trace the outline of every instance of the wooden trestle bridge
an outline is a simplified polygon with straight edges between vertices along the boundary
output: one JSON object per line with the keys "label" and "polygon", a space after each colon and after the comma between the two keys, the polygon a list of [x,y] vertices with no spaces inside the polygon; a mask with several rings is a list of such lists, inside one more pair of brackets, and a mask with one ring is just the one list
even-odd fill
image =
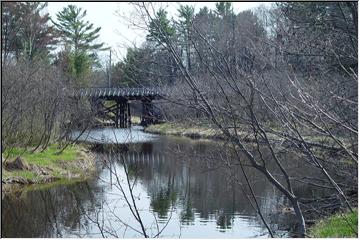
{"label": "wooden trestle bridge", "polygon": [[[152,101],[162,99],[163,95],[158,88],[113,88],[85,88],[79,89],[75,95],[82,98],[88,98],[92,100],[92,103],[96,104],[103,116],[110,120],[114,123],[115,127],[122,128],[126,128],[131,126],[131,118],[130,101],[142,101],[142,106],[141,125],[145,126],[154,123],[156,120],[156,118]],[[111,106],[105,106],[104,101],[114,101],[115,103]]]}

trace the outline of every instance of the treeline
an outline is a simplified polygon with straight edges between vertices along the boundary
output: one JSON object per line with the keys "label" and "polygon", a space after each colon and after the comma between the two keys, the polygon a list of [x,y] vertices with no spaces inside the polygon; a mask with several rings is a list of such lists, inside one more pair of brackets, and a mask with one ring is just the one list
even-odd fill
{"label": "treeline", "polygon": [[[114,86],[127,86],[131,87],[146,86],[177,86],[175,92],[179,99],[188,99],[196,103],[197,99],[179,94],[178,88],[182,89],[184,72],[179,65],[180,62],[189,73],[195,77],[197,84],[207,91],[216,88],[215,79],[230,79],[232,75],[238,81],[250,76],[256,78],[259,85],[262,77],[269,86],[288,94],[288,74],[296,74],[302,82],[302,86],[311,86],[308,90],[324,105],[331,105],[338,110],[337,114],[347,114],[347,122],[353,126],[357,125],[356,110],[352,104],[348,105],[346,102],[357,102],[357,88],[354,84],[357,74],[357,4],[352,2],[342,3],[333,2],[329,3],[276,3],[268,7],[262,6],[252,10],[235,13],[232,4],[228,2],[215,3],[215,10],[204,7],[197,11],[190,5],[180,5],[176,19],[169,17],[165,9],[157,10],[147,24],[148,32],[146,40],[140,47],[129,48],[126,57],[112,68],[112,82]],[[199,111],[182,110],[175,106],[167,106],[174,110],[169,118],[200,116]],[[258,103],[256,108],[263,113],[263,118],[271,118],[265,114],[263,104]],[[173,58],[174,53],[179,57],[178,62]],[[172,44],[172,49],[168,49],[168,43]],[[140,10],[141,4],[135,4]]]}
{"label": "treeline", "polygon": [[[358,122],[357,80],[358,76],[357,21],[357,2],[287,2],[275,3],[269,8],[260,8],[235,14],[231,3],[222,2],[216,4],[216,10],[203,8],[196,12],[189,6],[179,7],[179,20],[168,19],[165,10],[153,11],[154,7],[151,3],[133,3],[148,28],[147,43],[137,51],[146,50],[152,54],[144,58],[131,59],[139,65],[126,73],[138,74],[133,78],[140,82],[142,74],[150,73],[154,83],[160,82],[159,86],[167,86],[167,97],[172,103],[162,105],[168,118],[175,121],[205,123],[210,127],[220,131],[226,138],[224,145],[239,156],[234,163],[225,158],[217,159],[219,166],[228,168],[230,173],[236,169],[251,180],[245,183],[251,193],[253,186],[249,173],[248,165],[262,173],[265,179],[284,195],[293,209],[297,221],[296,232],[302,237],[306,236],[306,220],[328,215],[340,210],[354,211],[353,207],[357,206]],[[284,152],[294,156],[293,163],[310,166],[314,171],[300,175],[286,164]],[[301,183],[321,191],[329,190],[325,197],[314,196],[308,199],[303,199]],[[254,207],[266,226],[266,218],[258,208]],[[259,199],[253,194],[250,199],[255,205]],[[149,68],[151,62],[155,67],[149,71],[138,71]],[[268,163],[274,163],[276,167],[270,168]],[[270,236],[275,234],[268,227]],[[248,145],[249,139],[254,144]]]}
{"label": "treeline", "polygon": [[[265,71],[276,67],[280,68],[291,65],[297,73],[302,71],[305,75],[318,70],[345,71],[355,71],[357,67],[357,5],[351,2],[345,3],[278,3],[268,7],[261,6],[256,9],[244,11],[236,14],[231,3],[227,2],[216,3],[215,11],[204,7],[195,12],[194,6],[186,5],[180,5],[176,19],[169,17],[165,9],[161,9],[156,12],[153,21],[149,23],[147,39],[140,47],[129,48],[125,59],[115,65],[113,70],[114,84],[128,86],[174,84],[181,75],[180,69],[176,65],[164,45],[169,39],[173,44],[182,62],[191,73],[198,75],[204,75],[219,71],[217,53],[221,53],[226,60],[232,72],[240,71],[251,73],[257,70]],[[208,45],[213,46],[212,51]]]}
{"label": "treeline", "polygon": [[[177,19],[169,18],[165,9],[161,9],[156,12],[156,19],[150,23],[146,40],[141,47],[129,48],[126,56],[124,60],[116,64],[113,69],[114,83],[120,86],[125,86],[174,85],[181,77],[181,71],[167,50],[164,46],[167,40],[171,40],[176,46],[176,50],[181,57],[182,62],[191,73],[206,75],[212,70],[217,71],[216,60],[209,51],[208,47],[202,43],[205,40],[212,44],[225,54],[226,58],[235,65],[243,68],[250,72],[255,65],[252,62],[255,54],[250,51],[253,43],[257,43],[266,37],[266,32],[264,26],[256,15],[256,14],[249,10],[235,14],[231,3],[220,2],[216,4],[216,9],[212,10],[206,7],[201,8],[198,12],[195,12],[195,7],[188,5],[180,5],[177,14]],[[158,27],[162,28],[160,33]]]}
{"label": "treeline", "polygon": [[[343,128],[334,131],[344,133],[344,129],[356,132],[357,126],[357,85],[353,83],[357,80],[357,4],[353,2],[305,3],[277,3],[268,8],[262,7],[252,10],[235,13],[232,4],[228,2],[215,3],[215,10],[204,7],[196,11],[192,6],[184,4],[178,8],[176,18],[170,18],[165,9],[157,9],[150,19],[143,19],[148,31],[146,41],[139,47],[129,48],[126,57],[121,61],[112,66],[112,85],[123,87],[156,86],[169,88],[169,92],[174,92],[172,100],[183,103],[176,105],[164,105],[169,118],[183,119],[206,116],[206,112],[199,104],[199,96],[187,87],[186,76],[192,76],[195,83],[207,95],[208,99],[220,105],[225,103],[224,94],[248,86],[247,79],[251,79],[252,83],[262,91],[272,90],[277,92],[276,97],[290,98],[297,87],[308,92],[312,102],[321,103],[321,109],[331,109],[331,119]],[[75,112],[88,112],[89,103],[70,102],[69,94],[77,87],[92,86],[107,86],[107,81],[101,75],[98,53],[107,49],[98,40],[100,28],[85,20],[87,12],[70,5],[58,13],[55,19],[51,19],[46,13],[46,3],[34,2],[2,2],[2,59],[3,81],[2,88],[3,142],[35,142],[32,136],[30,141],[23,137],[39,134],[39,142],[44,145],[49,137],[42,136],[45,131],[49,133],[61,122],[67,125],[85,125],[79,114],[71,114],[72,110],[81,107],[86,107],[83,111],[75,110]],[[254,96],[254,109],[262,121],[273,121],[272,113],[267,110],[260,97]],[[141,4],[133,4],[134,8],[141,10]],[[251,96],[252,92],[247,90],[246,96]],[[237,85],[232,86],[229,81]]]}
{"label": "treeline", "polygon": [[47,3],[37,2],[2,2],[2,121],[2,150],[15,145],[20,146],[32,146],[34,150],[43,149],[55,141],[63,142],[71,129],[87,126],[92,123],[89,103],[85,101],[78,101],[71,97],[76,88],[88,86],[94,70],[100,64],[96,53],[106,49],[98,40],[100,28],[85,20],[87,12],[70,4],[56,15],[56,19],[51,19],[46,12]]}

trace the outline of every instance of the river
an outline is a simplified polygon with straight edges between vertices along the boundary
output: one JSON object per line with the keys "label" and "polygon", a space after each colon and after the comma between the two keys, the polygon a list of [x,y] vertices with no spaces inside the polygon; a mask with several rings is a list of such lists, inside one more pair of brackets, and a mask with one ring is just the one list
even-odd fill
{"label": "river", "polygon": [[[77,140],[92,143],[96,155],[98,168],[96,176],[86,181],[69,184],[58,184],[24,191],[16,195],[3,196],[2,209],[2,237],[141,237],[141,227],[131,212],[124,196],[131,202],[127,180],[129,179],[135,202],[148,236],[155,236],[161,231],[160,237],[173,238],[236,238],[269,237],[267,230],[249,201],[249,192],[240,169],[233,164],[236,160],[235,156],[224,149],[221,142],[202,141],[185,138],[154,135],[142,132],[140,128],[135,127],[131,129],[100,129],[88,131]],[[284,211],[289,205],[285,198],[254,169],[246,168],[261,209],[271,228],[281,237],[290,236],[295,225],[294,214]],[[289,171],[309,171],[305,166],[287,164]],[[298,190],[308,195],[315,194],[305,186],[299,186]],[[231,169],[224,163],[232,163]]]}

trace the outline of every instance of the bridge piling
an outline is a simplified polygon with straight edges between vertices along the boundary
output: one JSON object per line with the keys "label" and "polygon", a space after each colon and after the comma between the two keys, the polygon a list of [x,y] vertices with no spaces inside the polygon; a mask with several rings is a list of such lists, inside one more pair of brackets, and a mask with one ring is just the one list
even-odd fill
{"label": "bridge piling", "polygon": [[141,125],[144,126],[148,126],[150,124],[154,123],[153,109],[153,105],[151,101],[152,100],[145,99],[147,100],[142,100],[142,108]]}
{"label": "bridge piling", "polygon": [[114,105],[106,107],[103,103],[97,104],[98,107],[100,105],[99,115],[108,121],[109,120],[118,128],[124,128],[131,127],[131,114],[129,101],[142,101],[142,107],[143,107],[141,119],[141,125],[146,126],[155,122],[155,114],[153,105],[152,100],[157,100],[163,98],[163,93],[157,88],[109,88],[103,88],[83,88],[78,90],[73,93],[74,97],[91,98],[97,101],[115,101]]}
{"label": "bridge piling", "polygon": [[116,117],[115,126],[118,128],[126,128],[130,126],[130,106],[127,100],[119,100],[121,101],[117,101],[117,106]]}
{"label": "bridge piling", "polygon": [[131,127],[131,117],[130,104],[131,103],[127,102],[127,109],[128,123],[128,127]]}

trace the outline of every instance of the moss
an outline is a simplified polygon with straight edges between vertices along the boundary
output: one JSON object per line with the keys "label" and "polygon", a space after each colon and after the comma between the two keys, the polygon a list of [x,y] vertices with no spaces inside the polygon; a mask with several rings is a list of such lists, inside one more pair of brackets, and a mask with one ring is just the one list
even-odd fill
{"label": "moss", "polygon": [[351,237],[357,237],[358,221],[358,214],[356,208],[353,213],[347,212],[349,213],[339,213],[327,218],[320,221],[310,228],[309,231],[310,236],[318,238],[325,238],[332,237],[330,238]]}

